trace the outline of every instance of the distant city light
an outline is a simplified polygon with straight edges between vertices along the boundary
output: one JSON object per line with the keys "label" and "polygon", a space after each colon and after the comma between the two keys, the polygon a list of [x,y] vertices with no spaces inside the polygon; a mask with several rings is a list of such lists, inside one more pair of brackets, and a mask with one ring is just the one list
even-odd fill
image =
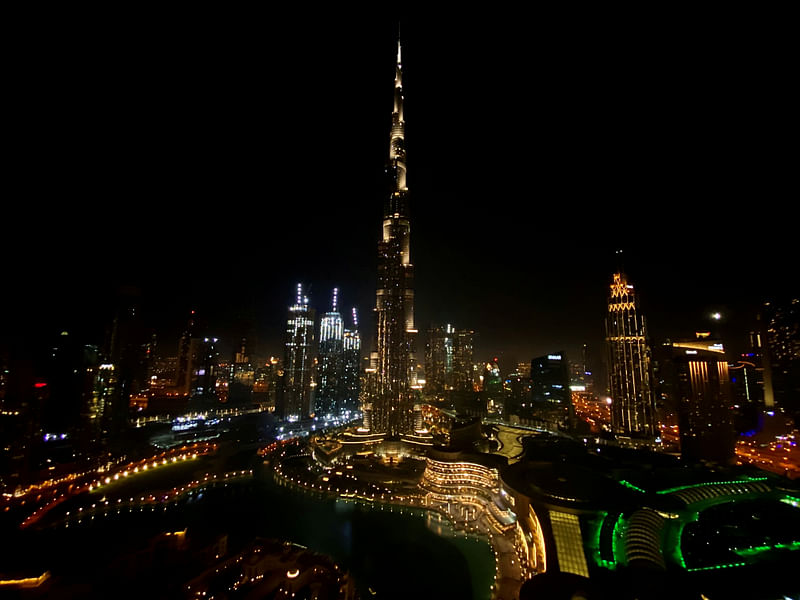
{"label": "distant city light", "polygon": [[711,315],[712,319],[716,320],[720,320],[722,315],[718,312],[716,312]]}

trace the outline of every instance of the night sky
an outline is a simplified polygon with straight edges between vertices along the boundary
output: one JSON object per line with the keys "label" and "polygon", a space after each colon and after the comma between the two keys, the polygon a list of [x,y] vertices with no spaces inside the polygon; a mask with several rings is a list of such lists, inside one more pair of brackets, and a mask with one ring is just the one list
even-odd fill
{"label": "night sky", "polygon": [[[625,249],[624,267],[639,291],[654,341],[689,333],[713,310],[723,311],[732,336],[740,335],[761,300],[799,293],[797,223],[786,212],[796,201],[797,112],[788,42],[767,15],[651,13],[617,15],[476,13],[402,15],[406,131],[419,330],[436,321],[477,330],[476,358],[499,356],[508,363],[589,342],[599,357],[606,297],[618,246]],[[345,307],[359,306],[364,339],[371,340],[376,263],[392,102],[397,15],[380,13],[305,9],[233,13],[53,13],[20,15],[5,94],[11,98],[9,182],[5,195],[3,335],[12,339],[70,328],[99,343],[121,286],[138,288],[146,320],[161,333],[164,346],[170,347],[192,307],[204,315],[210,332],[229,342],[245,334],[257,340],[261,353],[280,353],[285,312],[298,281],[311,285],[311,304],[325,311],[335,284]]]}

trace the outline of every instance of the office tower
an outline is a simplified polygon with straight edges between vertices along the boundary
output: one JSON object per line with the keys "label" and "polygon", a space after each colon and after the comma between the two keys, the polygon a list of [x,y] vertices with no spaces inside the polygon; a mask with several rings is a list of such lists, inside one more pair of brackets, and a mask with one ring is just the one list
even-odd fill
{"label": "office tower", "polygon": [[[531,416],[531,381],[530,377],[531,363],[519,363],[514,371],[506,375],[504,379],[504,386],[505,398],[502,410],[506,415]],[[490,410],[496,408],[490,404]]]}
{"label": "office tower", "polygon": [[531,364],[527,362],[521,362],[517,364],[515,372],[524,378],[530,379],[531,373]]}
{"label": "office tower", "polygon": [[499,398],[502,394],[503,388],[503,384],[497,356],[489,362],[485,363],[482,368],[482,375],[480,376],[481,386],[481,390],[490,394],[497,394]]}
{"label": "office tower", "polygon": [[532,400],[536,402],[567,407],[571,400],[569,385],[569,379],[568,364],[564,353],[558,352],[531,359],[531,378]]}
{"label": "office tower", "polygon": [[218,338],[194,338],[190,339],[189,364],[189,395],[193,398],[215,399],[217,391],[218,365],[219,353],[217,348]]}
{"label": "office tower", "polygon": [[571,400],[571,392],[569,388],[569,371],[568,362],[563,352],[555,352],[543,356],[534,358],[531,362],[531,396],[530,411],[522,411],[522,416],[535,418],[560,428],[572,426],[574,411]]}
{"label": "office tower", "polygon": [[728,366],[723,345],[718,339],[702,338],[696,340],[676,341],[672,342],[671,364],[664,371],[664,376],[673,378],[673,388],[677,405],[682,458],[690,460],[709,460],[727,463],[734,455],[734,437],[732,404]]}
{"label": "office tower", "polygon": [[285,339],[283,398],[279,408],[279,418],[293,420],[308,418],[312,410],[313,402],[312,394],[313,358],[315,351],[315,311],[309,307],[308,297],[303,295],[302,284],[298,284],[295,303],[290,306]]}
{"label": "office tower", "polygon": [[473,371],[474,338],[475,334],[474,330],[464,329],[454,330],[453,337],[452,384],[454,390],[463,392],[474,391]]}
{"label": "office tower", "polygon": [[390,139],[388,170],[392,186],[384,205],[381,240],[378,245],[378,274],[375,315],[376,325],[375,349],[371,366],[375,372],[364,398],[365,411],[370,410],[369,422],[372,431],[394,435],[413,431],[413,397],[412,386],[416,386],[416,371],[413,272],[410,254],[410,228],[404,130],[401,48],[398,40],[394,101]]}
{"label": "office tower", "polygon": [[358,401],[360,390],[361,375],[360,371],[361,359],[361,340],[358,328],[358,316],[357,309],[353,307],[352,312],[353,327],[344,331],[344,364],[341,385],[342,392],[341,397],[341,405],[344,410],[355,411],[358,407]]}
{"label": "office tower", "polygon": [[593,382],[592,373],[588,363],[588,345],[584,343],[581,349],[580,360],[575,362],[570,362],[570,379],[572,387],[583,388],[579,391],[590,393],[593,391]]}
{"label": "office tower", "polygon": [[800,299],[796,298],[790,301],[768,302],[763,306],[763,315],[768,359],[765,363],[765,404],[768,409],[776,405],[794,417],[796,424],[800,423]]}
{"label": "office tower", "polygon": [[608,353],[608,366],[609,388],[612,400],[612,431],[620,438],[633,438],[649,441],[655,439],[656,429],[654,399],[651,384],[651,359],[644,316],[640,314],[637,297],[625,274],[617,271],[611,284],[606,321],[606,341]]}
{"label": "office tower", "polygon": [[440,396],[449,391],[466,392],[474,390],[473,373],[474,331],[466,329],[455,329],[450,323],[443,326],[434,326],[429,329],[425,356],[426,394],[433,396]]}
{"label": "office tower", "polygon": [[251,395],[252,402],[274,409],[278,415],[282,414],[283,388],[284,375],[283,366],[278,358],[271,356],[269,360],[258,363],[254,370],[254,380]]}
{"label": "office tower", "polygon": [[339,406],[344,366],[344,321],[338,309],[338,288],[334,288],[333,293],[331,311],[324,313],[320,321],[318,380],[319,384],[316,390],[315,411],[317,415],[332,415],[338,412],[341,407]]}
{"label": "office tower", "polygon": [[196,321],[194,309],[192,310],[185,329],[179,341],[175,383],[176,391],[185,395],[189,395],[191,382],[189,368],[191,339],[195,336]]}
{"label": "office tower", "polygon": [[251,396],[255,377],[255,370],[250,358],[246,339],[242,338],[235,351],[233,359],[230,364],[228,373],[229,391],[229,402],[244,402],[249,400]]}
{"label": "office tower", "polygon": [[425,375],[426,382],[425,389],[426,395],[443,397],[445,391],[452,388],[453,354],[454,346],[452,325],[448,324],[444,326],[433,326],[428,329],[425,353]]}
{"label": "office tower", "polygon": [[152,336],[148,335],[141,321],[136,300],[127,296],[123,296],[120,307],[113,322],[110,341],[108,345],[106,362],[112,364],[114,369],[114,380],[113,391],[105,408],[107,415],[107,429],[112,438],[128,427],[130,399],[149,388],[149,371],[152,364]]}

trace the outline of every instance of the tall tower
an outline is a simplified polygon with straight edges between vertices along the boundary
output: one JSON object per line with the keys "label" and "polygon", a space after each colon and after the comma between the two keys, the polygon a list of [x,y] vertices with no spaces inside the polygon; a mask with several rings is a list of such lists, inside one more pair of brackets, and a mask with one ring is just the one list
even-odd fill
{"label": "tall tower", "polygon": [[353,324],[352,329],[344,328],[344,365],[340,389],[342,408],[354,412],[358,407],[358,401],[360,389],[361,345],[361,340],[358,328],[358,317],[357,308],[352,308],[352,318]]}
{"label": "tall tower", "polygon": [[382,228],[382,238],[378,245],[378,274],[376,298],[376,337],[371,367],[374,371],[373,381],[365,397],[364,408],[368,415],[369,427],[375,432],[385,432],[392,435],[413,431],[413,399],[411,387],[416,383],[415,328],[414,313],[413,268],[410,258],[410,223],[406,177],[406,156],[404,138],[404,129],[401,48],[399,39],[398,46],[394,92],[394,103],[387,169],[392,185],[384,206]]}
{"label": "tall tower", "polygon": [[320,326],[319,351],[319,385],[316,392],[315,404],[317,413],[322,415],[333,414],[339,411],[341,381],[343,374],[344,362],[344,321],[338,309],[338,288],[334,288],[333,293],[331,310],[322,316]]}
{"label": "tall tower", "polygon": [[298,284],[296,301],[289,309],[285,342],[284,379],[283,401],[279,416],[284,419],[295,420],[309,417],[312,405],[312,374],[314,347],[314,310],[309,307],[309,298],[303,295],[302,284]]}
{"label": "tall tower", "polygon": [[676,341],[671,344],[671,374],[678,404],[679,426],[682,457],[689,460],[710,460],[726,463],[733,459],[735,441],[729,371],[723,344],[718,340],[699,337],[695,340]]}
{"label": "tall tower", "polygon": [[638,302],[633,285],[629,283],[624,273],[616,272],[611,283],[606,320],[606,340],[608,352],[609,385],[612,401],[612,429],[616,436],[651,440],[656,437],[656,429],[654,399],[651,381],[650,353],[644,317],[639,313]]}

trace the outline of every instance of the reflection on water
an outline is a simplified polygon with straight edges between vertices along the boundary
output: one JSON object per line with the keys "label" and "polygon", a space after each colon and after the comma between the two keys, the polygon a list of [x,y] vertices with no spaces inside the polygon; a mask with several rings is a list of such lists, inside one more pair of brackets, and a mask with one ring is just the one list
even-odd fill
{"label": "reflection on water", "polygon": [[119,556],[146,545],[149,539],[161,532],[188,529],[188,534],[210,539],[214,535],[228,533],[232,547],[256,536],[289,540],[330,556],[353,575],[364,598],[372,597],[367,588],[375,590],[378,598],[489,598],[494,574],[494,558],[487,541],[467,537],[453,530],[448,521],[437,514],[415,509],[379,505],[368,507],[285,488],[275,484],[267,474],[256,479],[205,488],[172,504],[107,508],[72,516],[45,530],[16,532],[0,552],[4,564],[35,565],[51,570],[52,574],[91,581],[104,575],[105,567]]}

